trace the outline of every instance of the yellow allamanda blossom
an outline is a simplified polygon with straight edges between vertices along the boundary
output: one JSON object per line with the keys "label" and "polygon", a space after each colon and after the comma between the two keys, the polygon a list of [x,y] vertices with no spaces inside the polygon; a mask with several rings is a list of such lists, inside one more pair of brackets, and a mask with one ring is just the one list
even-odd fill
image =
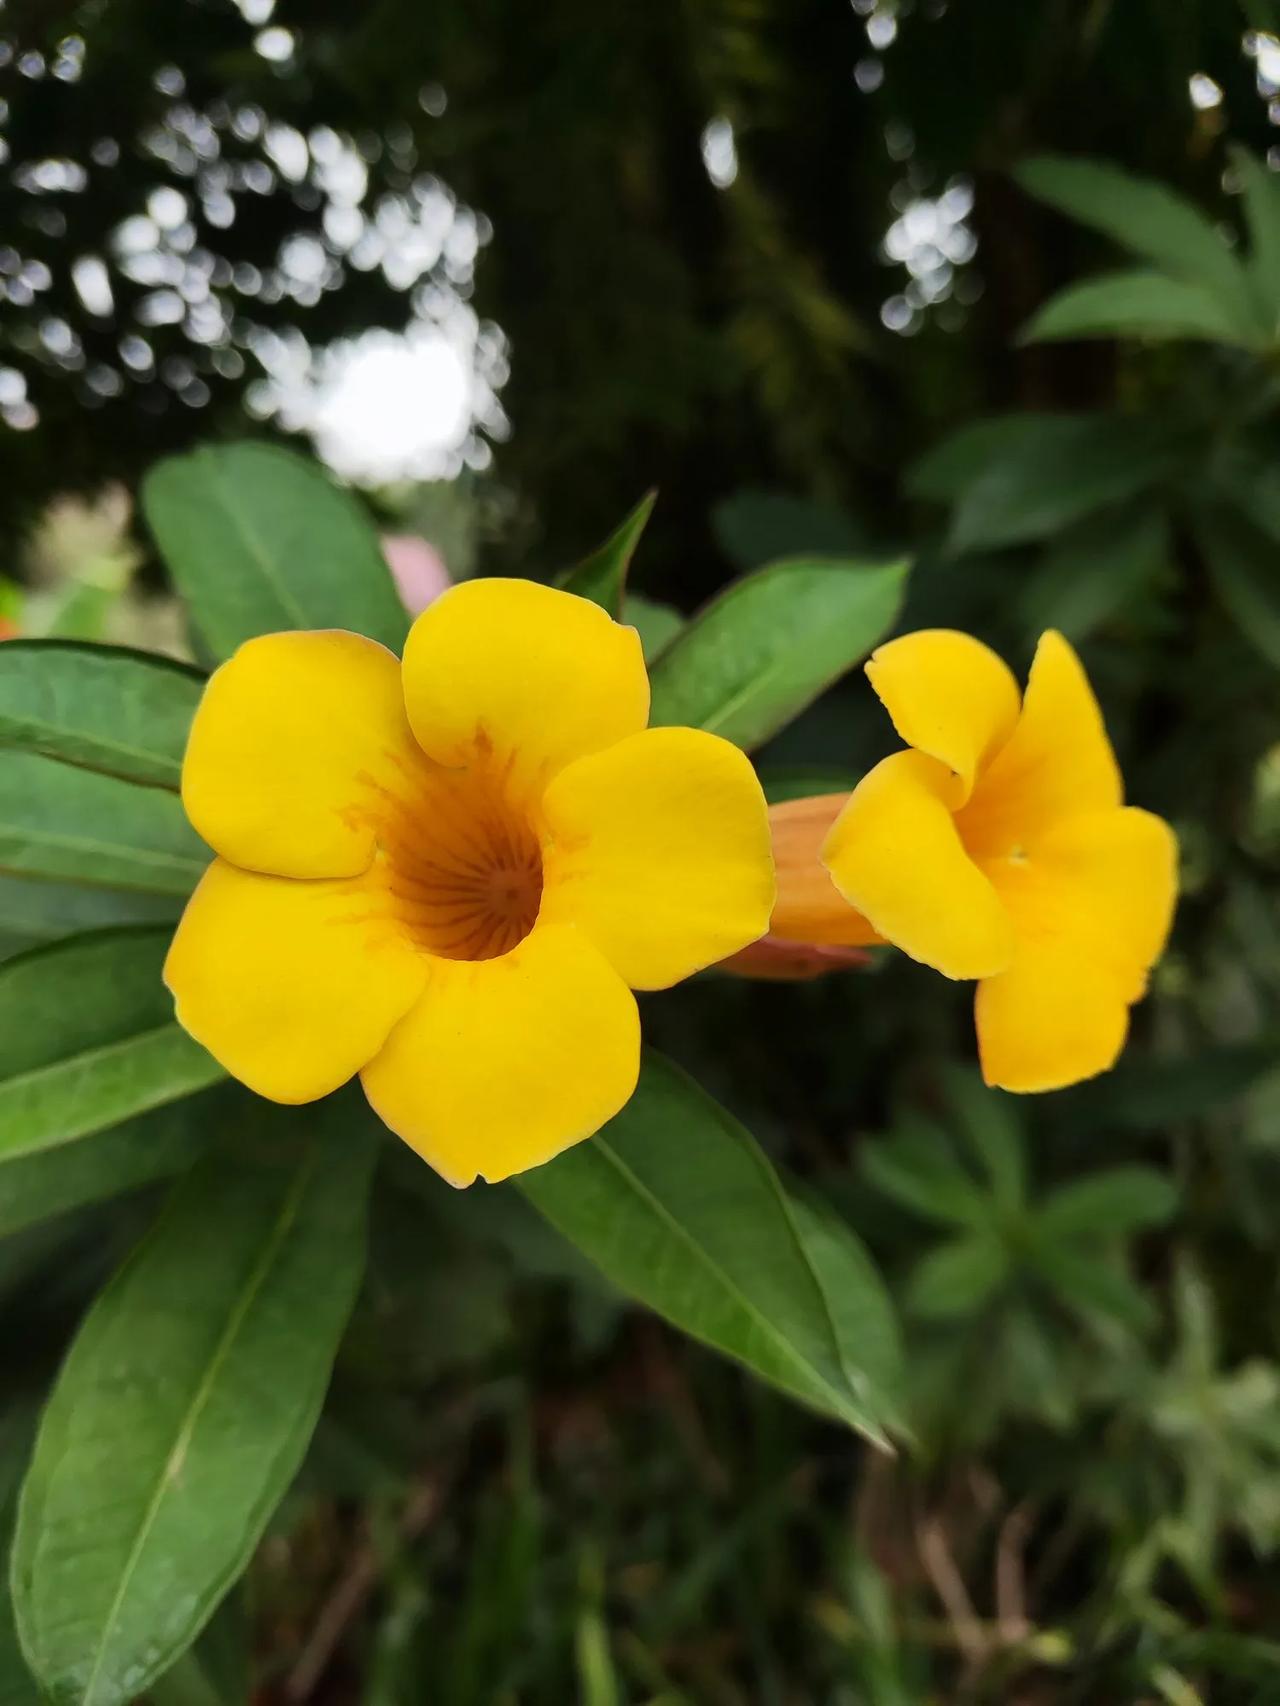
{"label": "yellow allamanda blossom", "polygon": [[637,635],[585,600],[526,581],[484,580],[449,589],[414,623],[402,662],[379,644],[347,632],[284,632],[249,641],[211,677],[193,726],[183,769],[183,800],[192,823],[217,854],[182,917],[164,972],[181,1022],[231,1073],[264,1097],[295,1104],[324,1096],[358,1073],[375,1112],[453,1184],[500,1179],[542,1162],[595,1131],[627,1102],[638,1079],[639,1020],[633,991],[666,987],[742,948],[766,931],[775,892],[766,807],[745,755],[720,737],[684,728],[646,729],[650,691]]}
{"label": "yellow allamanda blossom", "polygon": [[865,667],[907,749],[876,764],[851,794],[796,801],[773,809],[780,893],[771,928],[775,937],[843,945],[886,941],[953,979],[977,979],[976,1022],[983,1076],[994,1086],[1025,1093],[1062,1087],[1110,1068],[1124,1045],[1130,1005],[1139,1000],[1168,934],[1176,896],[1177,847],[1172,831],[1160,817],[1123,804],[1122,782],[1095,698],[1075,653],[1059,633],[1046,633],[1037,648],[1024,699],[1003,660],[971,636],[947,630],[911,633],[880,648]]}

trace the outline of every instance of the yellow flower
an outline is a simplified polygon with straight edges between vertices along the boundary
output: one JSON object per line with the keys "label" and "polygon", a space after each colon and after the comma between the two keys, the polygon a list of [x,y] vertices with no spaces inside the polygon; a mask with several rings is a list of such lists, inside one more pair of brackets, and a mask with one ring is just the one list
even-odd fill
{"label": "yellow flower", "polygon": [[637,635],[585,600],[526,581],[481,580],[447,590],[413,625],[402,664],[380,644],[347,632],[289,632],[252,639],[212,676],[192,727],[182,779],[188,817],[218,855],[187,905],[164,970],[182,1024],[235,1076],[261,1095],[292,1104],[325,1096],[357,1072],[378,1115],[453,1184],[500,1179],[545,1161],[606,1123],[629,1099],[638,1077],[639,1020],[633,991],[666,987],[748,944],[766,930],[774,891],[766,808],[749,761],[726,740],[687,728],[646,729],[650,691]]}
{"label": "yellow flower", "polygon": [[[1167,937],[1176,895],[1177,843],[1167,823],[1147,812],[1123,805],[1122,783],[1095,698],[1074,651],[1057,632],[1042,636],[1022,701],[1012,673],[988,647],[961,633],[935,629],[907,635],[878,649],[866,671],[907,747],[873,767],[837,813],[832,798],[811,801],[786,831],[797,842],[789,862],[785,835],[779,842],[780,899],[772,930],[787,934],[807,919],[813,939],[867,942],[877,935],[953,979],[977,979],[976,1016],[980,1058],[987,1083],[1012,1091],[1044,1091],[1075,1082],[1110,1068],[1125,1043],[1130,1005],[1140,999]],[[817,884],[811,849],[827,821],[820,857],[840,895],[858,912],[833,936],[834,895]],[[827,934],[812,935],[814,921],[826,918]]]}

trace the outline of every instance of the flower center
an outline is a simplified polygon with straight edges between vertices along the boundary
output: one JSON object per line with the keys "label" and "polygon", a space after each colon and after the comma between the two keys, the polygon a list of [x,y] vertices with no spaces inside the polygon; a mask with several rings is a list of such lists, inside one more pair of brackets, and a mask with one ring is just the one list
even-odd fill
{"label": "flower center", "polygon": [[538,916],[543,888],[542,856],[538,836],[528,814],[511,802],[496,779],[479,770],[435,774],[412,805],[400,804],[379,826],[380,857],[395,920],[425,952],[452,960],[481,961],[505,955],[529,934]]}

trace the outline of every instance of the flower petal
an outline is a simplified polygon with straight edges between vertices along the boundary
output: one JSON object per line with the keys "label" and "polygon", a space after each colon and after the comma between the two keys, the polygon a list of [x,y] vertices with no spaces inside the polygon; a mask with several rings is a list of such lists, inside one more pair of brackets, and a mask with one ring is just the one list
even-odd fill
{"label": "flower petal", "polygon": [[988,1085],[1009,1091],[1027,1093],[1048,1091],[1074,1084],[1110,1069],[1122,1052],[1128,1031],[1129,1004],[1107,978],[1094,972],[1069,945],[1061,942],[1021,953],[1009,971],[977,984],[975,1018],[983,1077]]}
{"label": "flower petal", "polygon": [[351,876],[367,868],[373,853],[374,830],[363,807],[382,790],[402,788],[407,774],[422,762],[404,716],[399,662],[389,650],[364,637],[339,631],[270,634],[248,641],[213,674],[196,713],[183,765],[182,798],[189,818],[200,835],[225,858],[247,869],[300,878]]}
{"label": "flower petal", "polygon": [[638,635],[589,601],[527,580],[488,579],[463,583],[444,592],[414,623],[404,651],[404,693],[409,719],[419,743],[430,756],[451,767],[468,763],[477,755],[495,754],[515,787],[540,787],[569,760],[600,750],[644,728],[648,715],[649,689]]}
{"label": "flower petal", "polygon": [[996,883],[1015,924],[1017,947],[1011,968],[979,985],[976,1008],[979,1048],[986,1080],[1003,1089],[1028,1092],[1059,1088],[1108,1069],[1118,1056],[1126,1035],[1129,1005],[1144,994],[1147,974],[1164,947],[1176,900],[1177,843],[1167,823],[1147,812],[1130,807],[1066,820],[1044,837],[1024,864],[1004,867]]}
{"label": "flower petal", "polygon": [[846,792],[794,799],[770,807],[769,815],[778,890],[769,933],[792,944],[818,944],[855,947],[880,944],[883,940],[839,890],[822,860],[822,851],[830,830],[850,798]]}
{"label": "flower petal", "polygon": [[1031,668],[1022,713],[1016,729],[982,776],[961,818],[962,834],[977,858],[1022,846],[1056,823],[1073,816],[1118,808],[1123,803],[1123,785],[1098,705],[1080,661],[1069,643],[1054,630],[1043,634]]}
{"label": "flower petal", "polygon": [[767,932],[774,898],[774,880],[766,801],[746,755],[721,736],[674,726],[644,731],[566,767],[551,783],[541,803],[545,835],[542,919],[575,924],[588,935],[628,985],[641,989],[665,988],[738,950]]}
{"label": "flower petal", "polygon": [[981,766],[1010,736],[1018,722],[1020,695],[1014,676],[999,656],[972,636],[957,631],[938,629],[909,633],[878,648],[865,666],[870,682],[884,704],[900,736],[910,746],[942,762],[960,778],[962,800],[969,796]]}
{"label": "flower petal", "polygon": [[260,1095],[288,1104],[310,1101],[335,1090],[371,1059],[423,988],[428,963],[395,928],[378,875],[336,880],[300,881],[245,872],[215,859],[188,902],[168,954],[163,978],[175,997],[178,1021],[234,1076]]}
{"label": "flower petal", "polygon": [[546,1161],[595,1132],[625,1105],[634,1090],[639,1070],[640,1021],[634,996],[587,938],[573,928],[540,925],[506,956],[479,962],[433,960],[427,990],[361,1074],[366,1094],[377,1115],[453,1185],[466,1187],[479,1175],[493,1183]]}
{"label": "flower petal", "polygon": [[1006,969],[1014,953],[1011,921],[990,881],[969,857],[958,835],[950,804],[959,790],[956,780],[940,761],[910,750],[885,758],[859,783],[826,840],[822,855],[837,887],[880,935],[913,957],[954,979],[982,977]]}

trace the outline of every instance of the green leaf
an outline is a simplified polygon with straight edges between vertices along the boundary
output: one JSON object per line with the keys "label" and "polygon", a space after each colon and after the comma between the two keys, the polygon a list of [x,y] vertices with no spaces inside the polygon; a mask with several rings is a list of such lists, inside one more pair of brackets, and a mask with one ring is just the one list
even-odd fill
{"label": "green leaf", "polygon": [[169,660],[119,648],[50,641],[9,640],[0,651],[0,741],[137,782],[178,789],[188,730],[206,680],[199,672]]}
{"label": "green leaf", "polygon": [[0,749],[0,872],[184,897],[191,892],[210,860],[210,852],[189,825],[178,796],[165,789],[144,787],[28,752]]}
{"label": "green leaf", "polygon": [[[38,1410],[38,1404],[26,1394],[16,1398],[10,1394],[0,1415],[0,1558],[9,1559],[18,1490],[34,1439]],[[7,1570],[0,1579],[0,1706],[41,1706],[40,1692],[22,1655],[15,1626]]]}
{"label": "green leaf", "polygon": [[1280,543],[1280,474],[1269,439],[1245,438],[1223,446],[1209,465],[1204,501],[1239,512],[1274,542]]}
{"label": "green leaf", "polygon": [[1257,341],[1242,338],[1241,330],[1223,304],[1198,285],[1157,272],[1134,270],[1102,275],[1065,288],[1040,308],[1019,334],[1017,341],[1022,344],[1067,339],[1128,336],[1151,339],[1200,339],[1231,344]]}
{"label": "green leaf", "polygon": [[1150,488],[1173,473],[1181,455],[1179,446],[1166,430],[1148,421],[1101,415],[1082,415],[1071,417],[1030,416],[1021,436],[1007,442],[963,488],[953,513],[949,544],[956,553],[1007,546],[1047,537],[1086,515]]}
{"label": "green leaf", "polygon": [[[540,1212],[617,1286],[699,1340],[736,1359],[789,1394],[883,1444],[883,1420],[893,1413],[893,1398],[876,1389],[873,1369],[860,1360],[855,1325],[859,1312],[867,1323],[873,1363],[888,1305],[871,1269],[845,1260],[846,1293],[838,1328],[824,1287],[836,1262],[828,1245],[819,1250],[816,1267],[790,1201],[768,1161],[748,1132],[672,1064],[649,1056],[632,1102],[600,1133],[519,1179],[518,1186]],[[855,1391],[848,1376],[854,1365],[864,1377]],[[806,1220],[807,1235],[822,1240]]]}
{"label": "green leaf", "polygon": [[207,447],[161,462],[143,482],[142,500],[148,523],[208,649],[221,659],[253,635],[280,630],[338,628],[365,634],[399,651],[409,625],[370,520],[352,494],[338,486],[312,461],[275,445],[244,443]]}
{"label": "green leaf", "polygon": [[180,897],[136,891],[95,888],[62,882],[0,875],[0,932],[26,935],[34,944],[105,926],[175,922],[184,904]]}
{"label": "green leaf", "polygon": [[865,1144],[860,1157],[862,1169],[869,1183],[915,1215],[950,1226],[983,1227],[993,1219],[988,1199],[958,1160],[954,1150],[941,1131],[923,1121],[902,1121],[894,1135]]}
{"label": "green leaf", "polygon": [[1052,1238],[1106,1241],[1149,1227],[1164,1224],[1176,1214],[1180,1198],[1172,1181],[1153,1169],[1136,1164],[1102,1171],[1072,1181],[1056,1189],[1041,1205],[1035,1217],[1039,1234]]}
{"label": "green leaf", "polygon": [[1244,270],[1214,224],[1189,202],[1160,183],[1130,174],[1107,163],[1056,156],[1042,156],[1024,161],[1014,174],[1018,182],[1031,194],[1179,278],[1207,290],[1236,327],[1242,342],[1257,341],[1261,331]]}
{"label": "green leaf", "polygon": [[910,495],[936,503],[955,503],[990,464],[1010,456],[1028,436],[1044,438],[1060,428],[1061,423],[1076,423],[1080,416],[1029,412],[1019,412],[975,420],[938,442],[907,470],[905,485]]}
{"label": "green leaf", "polygon": [[1031,1260],[1051,1287],[1068,1303],[1087,1318],[1114,1322],[1136,1331],[1142,1331],[1152,1323],[1153,1311],[1150,1302],[1114,1262],[1104,1259],[1096,1248],[1086,1248],[1073,1241],[1043,1238],[1033,1242],[1030,1248]]}
{"label": "green leaf", "polygon": [[[48,1402],[21,1500],[13,1561],[15,1607],[23,1650],[55,1706],[126,1706],[189,1646],[244,1566],[306,1451],[363,1267],[368,1180],[375,1152],[354,1098],[341,1097],[302,1111],[263,1110],[262,1131],[240,1127],[246,1141],[221,1151],[196,1170],[85,1318]],[[287,1158],[263,1155],[263,1135],[281,1133]]]}
{"label": "green leaf", "polygon": [[904,1301],[909,1312],[921,1318],[939,1320],[959,1318],[977,1313],[1003,1284],[1009,1273],[1008,1251],[996,1238],[976,1232],[943,1244],[922,1258],[911,1272]]}
{"label": "green leaf", "polygon": [[1025,580],[1017,603],[1027,634],[1037,637],[1048,628],[1058,629],[1070,639],[1080,641],[1121,612],[1151,586],[1172,558],[1168,519],[1159,509],[1141,503],[1092,515],[1051,542],[1038,568]]}
{"label": "green leaf", "polygon": [[1274,1072],[1280,1056],[1280,1036],[1264,1034],[1247,1042],[1213,1045],[1180,1059],[1131,1056],[1122,1060],[1113,1072],[1068,1093],[1075,1128],[1087,1129],[1090,1123],[1121,1124],[1135,1129],[1158,1131],[1177,1123],[1194,1121],[1242,1098],[1259,1080]]}
{"label": "green leaf", "polygon": [[1241,633],[1269,663],[1280,670],[1280,578],[1277,574],[1276,544],[1243,515],[1219,509],[1201,512],[1195,522],[1195,532],[1219,597]]}
{"label": "green leaf", "polygon": [[0,1164],[58,1146],[184,1096],[223,1077],[222,1069],[173,1019],[173,1003],[160,978],[170,933],[163,928],[97,932],[39,949],[0,966]]}
{"label": "green leaf", "polygon": [[1244,205],[1250,240],[1248,270],[1263,327],[1269,342],[1274,343],[1280,330],[1280,184],[1275,173],[1246,148],[1236,145],[1231,150],[1232,161],[1243,185]]}
{"label": "green leaf", "polygon": [[249,1706],[252,1689],[250,1640],[251,1632],[242,1594],[232,1594],[223,1602],[194,1645],[154,1683],[148,1693],[148,1706]]}
{"label": "green leaf", "polygon": [[1072,1425],[1083,1395],[1077,1371],[1064,1353],[1061,1325],[1030,1297],[1007,1301],[1001,1312],[1000,1353],[1003,1379],[1009,1393],[1031,1413],[1063,1431]]}
{"label": "green leaf", "polygon": [[800,559],[776,564],[736,582],[695,617],[652,667],[652,725],[690,725],[716,732],[746,748],[757,746],[774,734],[840,676],[867,655],[890,628],[900,608],[909,563],[870,564],[844,559]]}
{"label": "green leaf", "polygon": [[[1220,1687],[1226,1688],[1228,1679],[1257,1683],[1259,1691],[1251,1696],[1260,1706],[1273,1691],[1280,1672],[1280,1644],[1262,1637],[1220,1629],[1171,1629],[1161,1644],[1165,1667],[1175,1666],[1194,1674],[1211,1674]],[[1272,1544],[1257,1546],[1259,1555],[1271,1552]],[[1269,1482],[1274,1471],[1269,1464],[1263,1472]],[[1274,27],[1280,27],[1280,21],[1273,14],[1268,21]],[[1251,13],[1257,13],[1261,8],[1245,7]],[[1194,1697],[1188,1692],[1183,1698],[1189,1702]],[[1177,1700],[1166,1692],[1166,1699]]]}
{"label": "green leaf", "polygon": [[812,1195],[791,1194],[791,1209],[804,1249],[827,1300],[848,1385],[854,1393],[864,1393],[867,1404],[893,1432],[901,1434],[905,1429],[897,1408],[904,1384],[902,1350],[896,1317],[876,1268],[851,1227],[831,1206]]}
{"label": "green leaf", "polygon": [[201,1094],[143,1113],[118,1125],[33,1153],[0,1160],[0,1236],[6,1236],[59,1214],[178,1175],[197,1162],[207,1145],[211,1120],[221,1104],[216,1095]]}
{"label": "green leaf", "polygon": [[598,1604],[581,1603],[575,1621],[575,1649],[577,1680],[577,1697],[582,1706],[624,1706],[621,1685],[611,1652],[608,1628]]}
{"label": "green leaf", "polygon": [[669,604],[632,592],[627,592],[622,621],[636,629],[640,637],[645,661],[650,664],[675,638],[685,626],[685,619],[681,612]]}
{"label": "green leaf", "polygon": [[39,637],[65,641],[100,644],[104,642],[113,611],[117,610],[130,575],[111,574],[107,585],[73,578],[63,583],[40,613]]}
{"label": "green leaf", "polygon": [[1022,1207],[1026,1189],[1026,1166],[1022,1123],[1012,1096],[987,1087],[976,1073],[966,1068],[948,1067],[943,1074],[950,1103],[961,1129],[991,1182],[996,1200],[1006,1209],[1014,1210]]}
{"label": "green leaf", "polygon": [[657,497],[657,490],[650,490],[605,542],[562,578],[559,584],[567,591],[596,602],[618,620],[623,615],[626,578],[632,557],[648,521]]}
{"label": "green leaf", "polygon": [[750,571],[781,559],[799,556],[855,557],[870,549],[866,531],[835,505],[784,492],[743,488],[715,505],[710,519],[717,542],[739,571]]}

